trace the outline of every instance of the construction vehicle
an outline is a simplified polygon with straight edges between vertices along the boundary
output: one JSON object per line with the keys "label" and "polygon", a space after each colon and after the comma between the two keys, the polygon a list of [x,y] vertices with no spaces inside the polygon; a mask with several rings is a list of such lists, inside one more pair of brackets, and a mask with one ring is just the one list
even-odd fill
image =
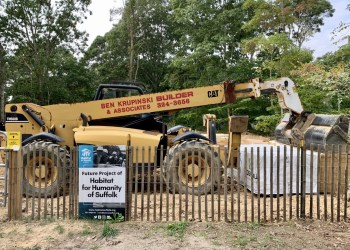
{"label": "construction vehicle", "polygon": [[[160,167],[160,162],[167,162],[162,166],[164,175],[170,183],[171,187],[178,191],[187,185],[194,189],[196,194],[201,194],[209,192],[211,187],[216,185],[218,178],[222,173],[221,169],[224,161],[217,152],[214,117],[209,115],[204,117],[208,124],[208,136],[197,133],[186,127],[176,126],[167,130],[166,126],[159,118],[162,114],[178,110],[206,105],[232,103],[241,98],[256,98],[263,94],[272,92],[276,93],[281,107],[288,111],[288,120],[284,119],[277,129],[277,139],[288,144],[298,144],[302,142],[308,147],[316,137],[316,142],[339,144],[346,144],[349,121],[345,116],[332,116],[332,123],[328,125],[322,117],[308,112],[304,112],[293,81],[288,78],[282,78],[264,82],[258,79],[243,83],[235,83],[231,81],[226,81],[216,85],[179,90],[145,95],[141,86],[133,83],[124,82],[100,85],[97,90],[94,100],[87,102],[41,106],[31,103],[8,104],[5,108],[6,114],[6,120],[5,125],[6,131],[18,131],[22,133],[23,143],[24,185],[29,188],[24,189],[32,196],[59,195],[62,183],[60,171],[64,171],[58,165],[68,164],[69,156],[68,149],[81,144],[100,145],[126,145],[139,148],[138,155],[134,153],[131,162],[136,165],[142,154],[141,147],[152,148],[144,151],[144,159],[149,159],[153,167]],[[247,117],[233,117],[229,120],[230,126],[228,148],[230,153],[231,165],[236,166],[238,151],[241,141],[241,133],[247,129]],[[178,159],[185,159],[185,153],[194,149],[194,153],[186,154],[189,158],[186,164]],[[40,148],[45,148],[48,152],[49,157],[39,153]],[[49,168],[44,169],[47,163]],[[191,166],[194,170],[188,171]]]}

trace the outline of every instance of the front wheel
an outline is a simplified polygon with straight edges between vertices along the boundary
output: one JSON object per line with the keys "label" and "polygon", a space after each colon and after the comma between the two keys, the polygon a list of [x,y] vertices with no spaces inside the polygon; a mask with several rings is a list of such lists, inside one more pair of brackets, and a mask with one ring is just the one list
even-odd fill
{"label": "front wheel", "polygon": [[213,150],[211,146],[206,143],[198,141],[186,141],[176,145],[170,149],[168,154],[165,158],[164,163],[162,167],[164,180],[170,184],[170,188],[176,192],[181,193],[189,192],[198,195],[206,194],[216,189],[222,174],[222,168],[220,160],[217,153]]}
{"label": "front wheel", "polygon": [[69,174],[68,167],[70,158],[68,153],[65,149],[58,145],[50,142],[44,142],[43,141],[30,143],[23,147],[23,194],[33,197],[55,197],[61,195],[64,184],[64,180],[66,180],[66,186],[68,183]]}

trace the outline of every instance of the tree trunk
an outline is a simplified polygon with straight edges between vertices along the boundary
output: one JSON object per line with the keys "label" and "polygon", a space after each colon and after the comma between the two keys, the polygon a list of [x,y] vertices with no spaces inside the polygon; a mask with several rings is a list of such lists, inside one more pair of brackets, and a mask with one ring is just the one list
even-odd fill
{"label": "tree trunk", "polygon": [[129,23],[129,37],[130,41],[129,54],[129,62],[128,79],[129,81],[133,80],[134,72],[134,65],[135,45],[135,1],[133,0],[131,0],[130,3]]}
{"label": "tree trunk", "polygon": [[0,103],[1,101],[0,108],[0,122],[4,122],[5,120],[5,94],[6,76],[6,68],[5,57],[6,53],[2,45],[0,43]]}

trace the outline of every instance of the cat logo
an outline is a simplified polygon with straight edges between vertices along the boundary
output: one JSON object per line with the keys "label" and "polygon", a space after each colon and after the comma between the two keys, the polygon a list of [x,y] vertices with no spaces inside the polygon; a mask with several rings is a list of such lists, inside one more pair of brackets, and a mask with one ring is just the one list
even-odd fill
{"label": "cat logo", "polygon": [[212,91],[208,91],[208,98],[211,98],[218,97],[218,90],[214,90]]}

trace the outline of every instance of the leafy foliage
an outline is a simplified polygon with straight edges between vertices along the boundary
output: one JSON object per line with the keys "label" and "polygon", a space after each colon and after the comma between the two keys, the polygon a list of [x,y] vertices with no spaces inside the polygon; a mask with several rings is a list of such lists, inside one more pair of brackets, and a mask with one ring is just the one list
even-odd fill
{"label": "leafy foliage", "polygon": [[340,63],[327,71],[324,66],[315,64],[306,64],[299,70],[293,72],[299,84],[299,93],[306,109],[322,113],[349,113],[350,93],[350,89],[349,84],[350,80],[349,71],[349,65],[347,64]]}
{"label": "leafy foliage", "polygon": [[117,236],[115,235],[118,235],[119,231],[119,230],[111,226],[112,225],[108,222],[104,222],[101,236],[105,238]]}
{"label": "leafy foliage", "polygon": [[177,222],[179,223],[168,224],[167,227],[167,231],[168,235],[176,237],[178,239],[183,239],[184,236],[187,229],[189,225],[187,222]]}
{"label": "leafy foliage", "polygon": [[279,33],[286,33],[293,42],[299,48],[301,48],[302,44],[315,33],[320,31],[320,26],[324,25],[323,20],[326,17],[331,17],[335,11],[328,0],[313,0],[309,1],[291,0],[278,0],[274,1],[258,0],[248,0],[244,2],[244,9],[251,11],[251,17],[244,27],[245,29],[254,30],[259,33],[263,32],[267,35]]}
{"label": "leafy foliage", "polygon": [[[80,24],[87,13],[87,7],[90,3],[90,0],[67,1],[59,0],[51,0],[37,1],[33,0],[23,1],[17,0],[9,1],[7,0],[2,2],[3,11],[0,15],[0,26],[1,42],[6,45],[6,49],[11,57],[8,62],[10,67],[9,77],[8,82],[11,83],[9,94],[14,96],[14,101],[28,101],[35,102],[39,104],[48,104],[52,102],[52,96],[62,89],[56,82],[53,76],[60,70],[57,66],[57,61],[62,54],[62,50],[66,50],[75,53],[84,45],[85,39],[84,33],[80,32],[76,27],[79,22]],[[77,61],[76,57],[71,56],[71,60]],[[69,101],[64,99],[56,101]],[[63,92],[60,96],[66,96]],[[64,60],[60,63],[66,63]]]}
{"label": "leafy foliage", "polygon": [[[60,0],[4,0],[0,5],[0,92],[6,92],[6,98],[14,102],[32,102],[43,105],[66,102],[76,102],[89,100],[98,84],[107,83],[113,80],[128,80],[145,82],[149,91],[154,92],[215,84],[227,79],[243,82],[256,77],[266,79],[289,75],[298,85],[299,93],[305,109],[318,113],[349,113],[350,100],[349,75],[350,45],[346,44],[337,51],[326,55],[312,63],[312,51],[302,49],[302,44],[315,33],[320,31],[324,19],[333,15],[334,10],[328,0],[312,0],[308,1],[290,0],[269,1],[265,0],[228,0],[224,1],[208,0],[126,0],[123,7],[114,11],[121,15],[121,19],[103,36],[98,36],[85,51],[86,34],[77,29],[77,24],[81,23],[90,13],[88,9],[91,0],[64,1]],[[202,130],[202,114],[213,113],[218,116],[218,130],[227,131],[227,114],[249,115],[249,127],[251,131],[270,135],[282,114],[273,94],[253,100],[240,100],[235,104],[209,106],[183,110],[170,119],[172,123],[185,125]],[[341,29],[348,29],[348,24],[344,23]]]}

